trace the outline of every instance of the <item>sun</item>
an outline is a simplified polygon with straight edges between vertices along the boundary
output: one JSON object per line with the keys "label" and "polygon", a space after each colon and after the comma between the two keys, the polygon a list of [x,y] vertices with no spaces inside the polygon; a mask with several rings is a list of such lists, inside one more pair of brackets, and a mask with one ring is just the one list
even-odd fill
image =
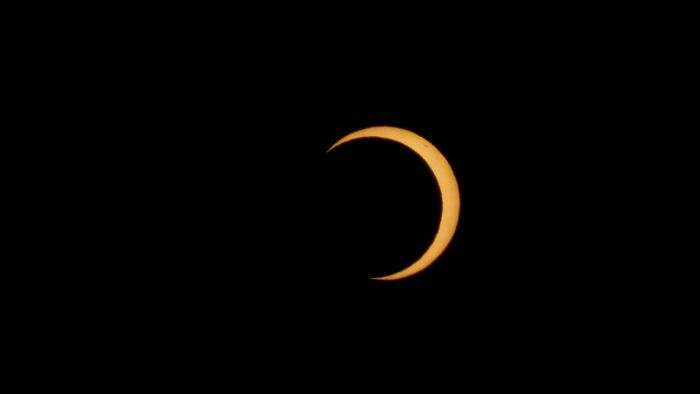
{"label": "sun", "polygon": [[376,280],[394,280],[406,278],[416,274],[424,270],[434,262],[446,249],[454,236],[458,224],[460,209],[460,194],[457,179],[449,163],[439,150],[428,141],[417,134],[407,130],[388,126],[381,126],[363,129],[349,134],[339,140],[328,149],[329,152],[341,145],[354,140],[365,138],[378,138],[397,142],[411,149],[421,157],[431,170],[437,182],[441,195],[442,208],[439,228],[430,246],[419,259],[404,269],[391,275],[370,278]]}

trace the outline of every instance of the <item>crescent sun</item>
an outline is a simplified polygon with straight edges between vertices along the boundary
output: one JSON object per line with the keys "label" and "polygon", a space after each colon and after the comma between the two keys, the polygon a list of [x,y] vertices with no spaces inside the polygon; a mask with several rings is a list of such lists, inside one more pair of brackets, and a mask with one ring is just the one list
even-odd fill
{"label": "crescent sun", "polygon": [[339,140],[329,148],[328,152],[343,144],[357,139],[368,138],[378,138],[397,142],[407,147],[419,155],[429,167],[437,181],[441,196],[442,207],[439,228],[431,244],[419,259],[401,271],[385,276],[369,278],[376,280],[395,280],[405,278],[416,274],[422,271],[432,264],[445,250],[454,236],[458,223],[460,208],[460,197],[457,179],[448,161],[437,148],[424,138],[408,130],[386,126],[380,126],[363,129],[349,134]]}

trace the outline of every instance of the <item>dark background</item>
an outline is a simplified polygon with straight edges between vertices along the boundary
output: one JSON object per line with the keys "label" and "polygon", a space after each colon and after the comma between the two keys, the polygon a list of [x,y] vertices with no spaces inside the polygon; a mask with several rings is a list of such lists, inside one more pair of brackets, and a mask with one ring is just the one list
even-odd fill
{"label": "dark background", "polygon": [[[12,108],[21,125],[22,270],[14,298],[18,307],[19,386],[33,392],[35,385],[122,392],[126,389],[173,387],[195,392],[219,392],[252,383],[256,390],[322,387],[329,392],[422,386],[436,391],[455,386],[483,390],[532,387],[576,390],[641,388],[653,381],[672,382],[691,370],[683,360],[686,342],[677,332],[691,315],[691,283],[676,253],[691,237],[676,226],[687,215],[678,205],[697,184],[674,183],[688,171],[691,152],[668,143],[678,99],[657,89],[676,83],[663,68],[655,9],[472,6],[464,10],[392,9],[307,9],[169,8],[35,9],[20,13],[32,23],[20,24],[11,37],[20,50],[12,59],[20,70],[12,77],[18,88]],[[347,133],[379,124],[414,130],[436,145],[451,162],[461,186],[462,210],[458,232],[446,253],[424,273],[400,282],[373,282],[366,278],[396,271],[418,258],[430,243],[440,218],[439,194],[431,174],[419,158],[398,144],[375,140],[355,141],[327,155],[325,150]]]}

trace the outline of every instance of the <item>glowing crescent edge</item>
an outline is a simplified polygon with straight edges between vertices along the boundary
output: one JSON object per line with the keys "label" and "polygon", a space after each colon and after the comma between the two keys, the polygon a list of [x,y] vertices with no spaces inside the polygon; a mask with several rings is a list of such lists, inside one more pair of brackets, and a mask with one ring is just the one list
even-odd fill
{"label": "glowing crescent edge", "polygon": [[460,209],[460,197],[457,179],[448,161],[435,146],[419,135],[407,130],[388,126],[379,126],[364,129],[350,133],[336,142],[328,149],[327,153],[339,146],[350,141],[363,138],[379,138],[394,141],[404,145],[419,155],[431,170],[438,184],[440,190],[442,203],[441,217],[439,227],[432,243],[420,258],[412,264],[399,272],[385,276],[369,278],[376,280],[398,280],[414,275],[422,271],[432,264],[445,250],[455,234],[458,222]]}

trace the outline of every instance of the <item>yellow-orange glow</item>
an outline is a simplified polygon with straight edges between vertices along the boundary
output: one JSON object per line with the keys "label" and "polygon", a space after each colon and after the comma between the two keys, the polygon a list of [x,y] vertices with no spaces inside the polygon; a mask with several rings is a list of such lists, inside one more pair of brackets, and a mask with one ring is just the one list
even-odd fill
{"label": "yellow-orange glow", "polygon": [[449,163],[436,147],[420,136],[410,131],[393,127],[381,126],[368,128],[351,133],[342,138],[330,147],[327,152],[349,141],[364,138],[379,138],[394,141],[402,144],[415,152],[424,160],[435,176],[441,193],[442,207],[440,225],[432,243],[420,258],[405,269],[390,275],[370,278],[377,280],[395,280],[405,278],[416,274],[425,269],[430,265],[444,252],[454,235],[457,227],[460,208],[460,198],[458,185],[456,177]]}

